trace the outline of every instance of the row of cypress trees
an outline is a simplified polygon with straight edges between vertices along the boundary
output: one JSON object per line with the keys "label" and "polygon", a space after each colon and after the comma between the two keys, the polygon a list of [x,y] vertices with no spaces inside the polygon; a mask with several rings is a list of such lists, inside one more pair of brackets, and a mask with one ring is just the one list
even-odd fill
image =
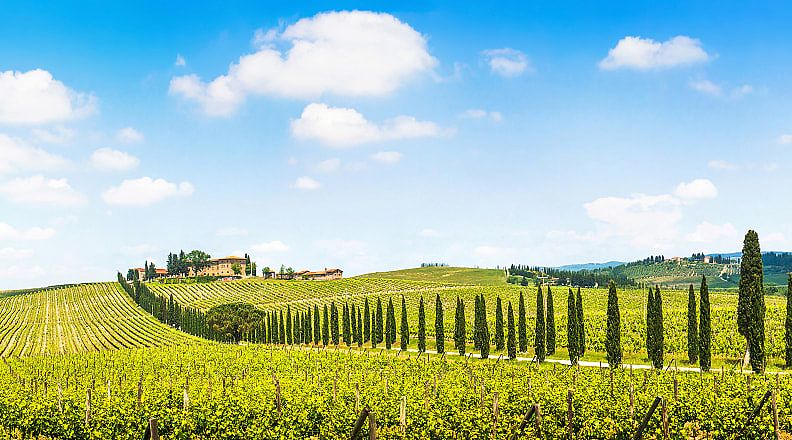
{"label": "row of cypress trees", "polygon": [[648,356],[653,366],[658,369],[663,368],[663,358],[664,352],[663,348],[664,342],[664,326],[663,321],[662,298],[659,286],[655,286],[654,290],[650,287],[648,291],[647,305],[646,309],[647,313],[646,322],[646,344]]}
{"label": "row of cypress trees", "polygon": [[700,314],[697,315],[697,307],[694,287],[691,283],[688,290],[687,337],[688,343],[688,359],[691,364],[699,362],[701,370],[708,371],[711,367],[711,330],[710,307],[708,288],[706,276],[702,276],[700,288]]}

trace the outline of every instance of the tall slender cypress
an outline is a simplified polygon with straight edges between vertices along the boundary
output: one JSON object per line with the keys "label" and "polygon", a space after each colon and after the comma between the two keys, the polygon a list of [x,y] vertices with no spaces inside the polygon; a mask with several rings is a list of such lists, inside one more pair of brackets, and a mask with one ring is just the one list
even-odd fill
{"label": "tall slender cypress", "polygon": [[279,321],[279,343],[281,344],[285,344],[286,342],[286,326],[284,320],[283,310],[280,310]]}
{"label": "tall slender cypress", "polygon": [[293,332],[292,321],[291,310],[290,305],[287,306],[286,319],[286,329],[285,327],[286,335],[286,343],[290,345],[293,343]]}
{"label": "tall slender cypress", "polygon": [[331,302],[331,307],[330,311],[331,315],[330,324],[331,338],[333,345],[339,345],[339,321],[338,310],[336,305],[334,301]]}
{"label": "tall slender cypress", "polygon": [[392,302],[392,298],[389,298],[387,309],[386,322],[386,348],[390,349],[395,342],[396,330],[395,316],[395,312],[394,307]]}
{"label": "tall slender cypress", "polygon": [[519,352],[526,352],[528,348],[527,327],[526,310],[523,291],[520,291],[518,309],[518,346]]}
{"label": "tall slender cypress", "polygon": [[482,293],[480,300],[480,311],[481,315],[480,320],[481,325],[480,336],[480,345],[481,343],[480,352],[480,357],[483,359],[487,359],[489,355],[490,349],[490,335],[487,321],[486,302],[484,297]]}
{"label": "tall slender cypress", "polygon": [[444,327],[444,314],[443,305],[440,297],[438,292],[436,295],[436,299],[435,303],[436,307],[435,318],[435,329],[436,349],[437,353],[444,353],[444,344],[445,340]]}
{"label": "tall slender cypress", "polygon": [[329,313],[327,304],[325,304],[323,311],[322,334],[322,343],[325,347],[329,344],[330,338],[330,332]]}
{"label": "tall slender cypress", "polygon": [[580,350],[578,342],[579,332],[579,328],[577,323],[576,302],[576,298],[571,288],[568,289],[567,317],[567,345],[569,358],[572,365],[577,365]]}
{"label": "tall slender cypress", "polygon": [[512,305],[510,300],[507,309],[507,352],[509,359],[516,359],[516,336],[514,315]]}
{"label": "tall slender cypress", "polygon": [[788,288],[786,298],[786,307],[785,330],[785,359],[787,367],[792,367],[792,274],[788,274]]}
{"label": "tall slender cypress", "polygon": [[354,303],[349,306],[349,311],[348,309],[349,314],[350,328],[350,335],[351,343],[357,342],[357,321],[356,316],[355,305]]}
{"label": "tall slender cypress", "polygon": [[607,311],[606,349],[607,353],[607,360],[611,368],[620,368],[622,363],[622,350],[620,334],[620,314],[615,283],[611,280],[609,283],[609,287]]}
{"label": "tall slender cypress", "polygon": [[546,355],[549,356],[555,354],[556,344],[556,331],[554,309],[554,304],[552,292],[550,286],[547,287],[546,324],[546,347],[547,345]]}
{"label": "tall slender cypress", "polygon": [[380,296],[377,298],[376,321],[376,335],[377,343],[382,343],[384,340],[384,320],[382,304]]}
{"label": "tall slender cypress", "polygon": [[764,320],[765,313],[762,257],[757,233],[750,229],[745,236],[742,254],[740,273],[738,304],[738,331],[746,338],[747,346],[747,356],[754,371],[759,373],[765,369],[765,343]]}
{"label": "tall slender cypress", "polygon": [[357,323],[358,321],[357,330],[357,338],[356,336],[358,347],[362,347],[364,341],[363,338],[363,328],[362,317],[360,307],[356,305],[355,307],[357,310]]}
{"label": "tall slender cypress", "polygon": [[654,360],[654,366],[658,369],[662,369],[664,364],[664,326],[663,313],[662,296],[658,285],[655,287],[654,306],[654,347],[655,351]]}
{"label": "tall slender cypress", "polygon": [[504,325],[502,303],[501,298],[498,296],[496,300],[496,306],[495,329],[495,345],[497,350],[503,350],[505,344]]}
{"label": "tall slender cypress", "polygon": [[654,318],[655,310],[654,290],[650,287],[648,291],[646,310],[645,329],[646,337],[645,337],[647,356],[650,362],[654,365],[655,345],[655,320]]}
{"label": "tall slender cypress", "polygon": [[351,326],[349,310],[348,303],[345,302],[343,306],[342,328],[343,336],[343,341],[348,347],[351,343]]}
{"label": "tall slender cypress", "polygon": [[455,348],[460,356],[464,356],[466,347],[466,328],[464,304],[463,300],[457,296],[457,304],[455,316]]}
{"label": "tall slender cypress", "polygon": [[418,342],[418,348],[420,352],[426,352],[425,329],[426,331],[425,314],[423,296],[421,296],[419,301],[418,320],[418,336],[417,334]]}
{"label": "tall slender cypress", "polygon": [[698,361],[698,318],[697,307],[693,284],[690,283],[688,293],[687,316],[687,334],[688,356],[689,363],[694,364]]}
{"label": "tall slender cypress", "polygon": [[578,286],[576,297],[576,319],[578,327],[578,338],[577,340],[579,357],[581,357],[585,354],[586,346],[585,324],[583,310],[581,290]]}
{"label": "tall slender cypress", "polygon": [[481,338],[480,307],[480,298],[477,294],[475,298],[474,317],[474,350],[480,350],[481,344]]}
{"label": "tall slender cypress", "polygon": [[401,335],[400,348],[402,350],[406,350],[409,345],[409,327],[407,314],[406,303],[404,296],[402,294],[401,309],[401,316],[400,337]]}
{"label": "tall slender cypress", "polygon": [[698,343],[699,343],[699,351],[698,349],[700,368],[703,371],[709,371],[711,364],[711,327],[710,306],[707,282],[705,276],[702,276],[700,291],[700,319]]}
{"label": "tall slender cypress", "polygon": [[368,297],[366,297],[364,301],[364,323],[363,328],[364,342],[368,342],[372,340],[371,335],[371,329],[370,324],[371,320],[370,313],[370,307]]}
{"label": "tall slender cypress", "polygon": [[535,330],[534,347],[536,359],[540,362],[545,361],[545,334],[546,330],[545,321],[545,307],[542,289],[541,285],[537,288],[536,307],[536,323]]}
{"label": "tall slender cypress", "polygon": [[314,343],[314,344],[318,345],[322,339],[321,328],[321,319],[319,310],[318,305],[314,305],[313,318]]}

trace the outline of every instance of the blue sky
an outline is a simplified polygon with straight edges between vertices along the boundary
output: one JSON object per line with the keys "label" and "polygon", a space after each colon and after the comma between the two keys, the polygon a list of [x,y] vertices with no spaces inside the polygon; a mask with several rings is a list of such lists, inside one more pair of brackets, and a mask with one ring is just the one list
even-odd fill
{"label": "blue sky", "polygon": [[342,267],[348,275],[435,262],[493,267],[516,263],[547,265],[739,250],[744,230],[756,228],[765,250],[792,250],[792,225],[788,189],[792,184],[791,8],[781,2],[739,5],[692,1],[659,6],[648,2],[611,3],[606,8],[571,2],[512,3],[496,9],[480,2],[377,3],[209,2],[61,3],[4,2],[0,22],[0,289],[108,278],[149,258],[160,264],[170,250],[201,248],[216,256],[249,252],[261,266],[305,268]]}

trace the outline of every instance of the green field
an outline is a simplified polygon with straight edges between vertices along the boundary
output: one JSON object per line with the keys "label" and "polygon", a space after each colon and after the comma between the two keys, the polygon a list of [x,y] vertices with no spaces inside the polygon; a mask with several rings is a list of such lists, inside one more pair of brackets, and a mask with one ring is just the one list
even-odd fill
{"label": "green field", "polygon": [[377,278],[422,281],[463,284],[488,285],[503,285],[506,281],[506,276],[504,270],[496,269],[485,269],[458,267],[426,267],[422,268],[415,268],[391,271],[387,272],[378,272],[361,275],[357,278]]}

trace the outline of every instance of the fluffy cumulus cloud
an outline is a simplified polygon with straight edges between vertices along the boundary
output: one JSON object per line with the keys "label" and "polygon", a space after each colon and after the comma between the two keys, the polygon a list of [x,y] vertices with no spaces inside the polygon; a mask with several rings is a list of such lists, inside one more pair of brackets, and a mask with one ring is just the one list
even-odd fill
{"label": "fluffy cumulus cloud", "polygon": [[112,205],[127,206],[144,206],[153,204],[172,197],[184,197],[192,195],[194,191],[193,185],[189,182],[173,183],[160,178],[154,179],[147,177],[143,177],[138,179],[125,180],[118,186],[110,188],[103,192],[102,197],[105,202]]}
{"label": "fluffy cumulus cloud", "polygon": [[126,127],[117,131],[116,135],[116,139],[120,142],[129,144],[142,142],[145,139],[144,134],[132,127]]}
{"label": "fluffy cumulus cloud", "polygon": [[600,69],[607,70],[625,69],[642,70],[664,69],[705,62],[713,57],[702,48],[700,41],[686,36],[677,36],[663,42],[658,42],[652,39],[633,36],[627,36],[620,40],[615,47],[610,50],[606,58],[599,62]]}
{"label": "fluffy cumulus cloud", "polygon": [[48,239],[54,236],[56,231],[52,228],[31,227],[26,229],[20,229],[6,223],[0,223],[0,240],[19,241],[44,240]]}
{"label": "fluffy cumulus cloud", "polygon": [[107,171],[120,171],[134,169],[139,165],[139,159],[125,152],[120,151],[108,148],[100,148],[93,153],[90,159],[92,166],[100,170]]}
{"label": "fluffy cumulus cloud", "polygon": [[261,253],[281,253],[288,252],[290,248],[286,244],[279,240],[272,240],[274,241],[265,242],[253,245],[251,247],[254,252]]}
{"label": "fluffy cumulus cloud", "polygon": [[37,69],[25,72],[13,71],[0,72],[0,123],[22,125],[33,125],[72,120],[86,116],[94,112],[96,108],[96,99],[90,94],[76,92],[54,78],[51,73],[45,70]]}
{"label": "fluffy cumulus cloud", "polygon": [[722,89],[719,85],[712,82],[708,80],[700,80],[696,81],[692,81],[688,84],[692,89],[701,93],[713,96],[720,96],[722,93]]}
{"label": "fluffy cumulus cloud", "polygon": [[392,151],[383,151],[373,154],[371,157],[371,159],[377,162],[387,164],[393,164],[397,163],[401,160],[403,156],[400,152]]}
{"label": "fluffy cumulus cloud", "polygon": [[313,178],[306,176],[301,177],[297,178],[294,184],[294,188],[302,190],[315,190],[321,187],[321,184]]}
{"label": "fluffy cumulus cloud", "polygon": [[445,131],[433,122],[425,121],[420,121],[410,116],[400,116],[387,120],[379,125],[368,120],[360,113],[353,108],[332,107],[319,103],[312,103],[305,107],[300,118],[291,121],[291,133],[296,139],[317,141],[323,144],[333,147],[348,147],[368,143],[372,143],[403,139],[427,137],[436,137],[444,135]]}
{"label": "fluffy cumulus cloud", "polygon": [[493,73],[505,77],[513,77],[518,76],[526,72],[533,71],[529,59],[523,52],[510,48],[501,48],[499,49],[491,49],[483,51],[482,54]]}
{"label": "fluffy cumulus cloud", "polygon": [[679,201],[670,195],[653,195],[637,194],[630,197],[604,197],[585,204],[584,208],[588,216],[598,223],[598,234],[603,237],[616,237],[627,240],[634,246],[639,248],[664,249],[667,245],[677,234],[677,224],[682,217],[682,213],[679,206]]}
{"label": "fluffy cumulus cloud", "polygon": [[10,201],[15,203],[35,205],[64,206],[71,206],[83,204],[86,200],[84,196],[71,187],[67,179],[50,179],[40,175],[36,175],[25,178],[19,178],[8,181],[0,185],[0,194]]}
{"label": "fluffy cumulus cloud", "polygon": [[718,191],[715,185],[709,179],[696,179],[690,182],[682,182],[678,184],[673,194],[683,200],[692,200],[711,199],[717,197]]}
{"label": "fluffy cumulus cloud", "polygon": [[280,32],[270,31],[257,38],[259,49],[254,53],[243,56],[229,68],[228,72],[206,83],[195,75],[177,76],[170,81],[170,93],[198,103],[206,114],[220,116],[232,114],[248,95],[267,95],[291,98],[311,99],[327,94],[342,96],[376,96],[387,95],[417,75],[434,69],[438,61],[428,52],[425,38],[410,26],[390,14],[361,11],[324,12],[298,21]]}
{"label": "fluffy cumulus cloud", "polygon": [[64,158],[41,149],[27,145],[21,141],[0,133],[0,174],[25,171],[48,171],[58,169],[68,164],[68,161]]}
{"label": "fluffy cumulus cloud", "polygon": [[63,144],[68,142],[75,136],[76,132],[74,129],[62,126],[57,126],[49,129],[45,128],[34,128],[31,132],[36,140],[51,144]]}
{"label": "fluffy cumulus cloud", "polygon": [[316,166],[317,170],[321,172],[327,173],[331,173],[339,170],[341,166],[341,161],[337,158],[332,158],[319,162]]}
{"label": "fluffy cumulus cloud", "polygon": [[489,111],[482,109],[469,109],[462,113],[459,117],[466,119],[488,119],[495,122],[501,122],[503,118],[501,113],[496,111]]}

